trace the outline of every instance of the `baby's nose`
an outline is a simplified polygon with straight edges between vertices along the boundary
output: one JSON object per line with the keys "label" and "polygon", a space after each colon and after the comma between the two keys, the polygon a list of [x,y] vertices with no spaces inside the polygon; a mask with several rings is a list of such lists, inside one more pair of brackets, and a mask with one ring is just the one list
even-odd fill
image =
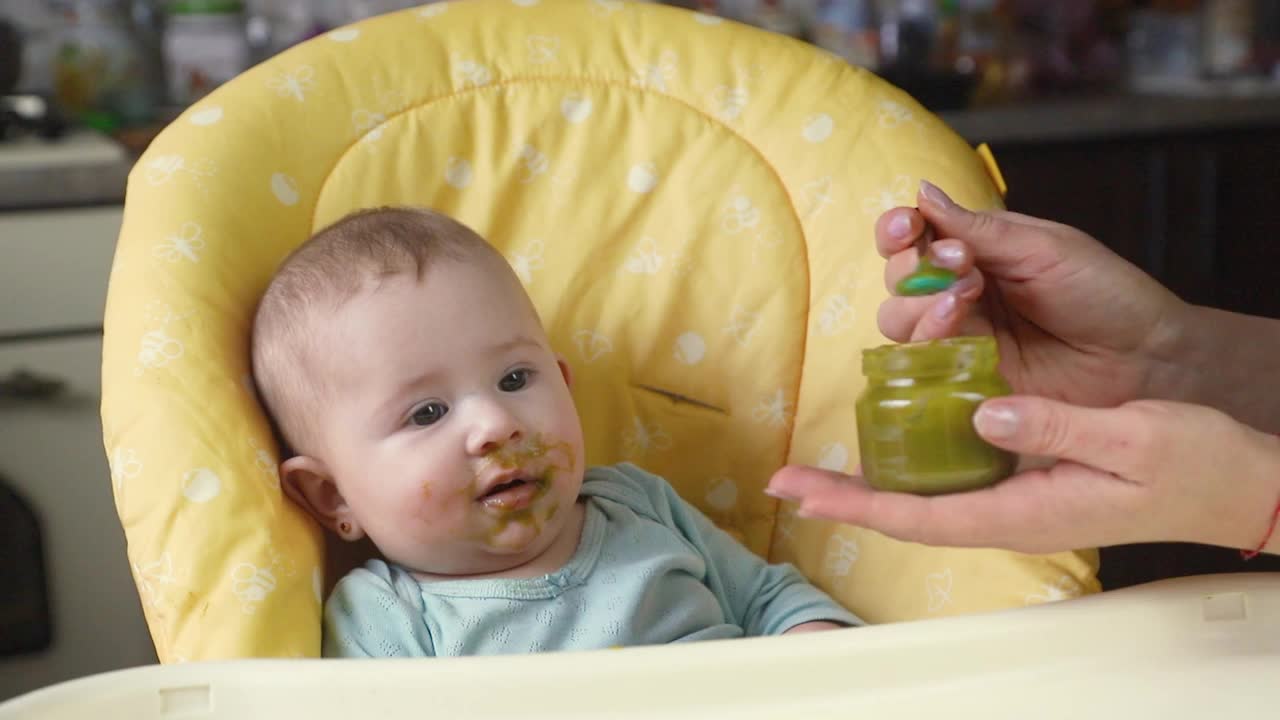
{"label": "baby's nose", "polygon": [[498,450],[509,443],[517,442],[521,439],[522,435],[519,430],[515,430],[505,437],[483,440],[480,445],[477,454],[481,455],[485,455]]}
{"label": "baby's nose", "polygon": [[519,441],[523,435],[521,424],[516,416],[505,408],[495,403],[483,409],[478,417],[469,441],[469,451],[476,455],[484,455],[494,451],[510,443]]}

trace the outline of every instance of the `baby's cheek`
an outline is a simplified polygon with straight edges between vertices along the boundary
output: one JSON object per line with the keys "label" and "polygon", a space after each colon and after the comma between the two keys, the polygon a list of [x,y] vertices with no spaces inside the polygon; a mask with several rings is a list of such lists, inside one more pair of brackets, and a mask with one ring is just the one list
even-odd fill
{"label": "baby's cheek", "polygon": [[410,511],[418,521],[440,529],[456,527],[465,514],[472,500],[470,487],[465,493],[455,489],[427,486],[414,496],[404,499],[403,507]]}

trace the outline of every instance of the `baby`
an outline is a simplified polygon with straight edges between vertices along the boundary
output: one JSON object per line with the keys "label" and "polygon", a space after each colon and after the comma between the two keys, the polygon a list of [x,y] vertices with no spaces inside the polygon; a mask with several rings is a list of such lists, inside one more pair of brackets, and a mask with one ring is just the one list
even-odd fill
{"label": "baby", "polygon": [[292,455],[279,468],[287,496],[345,541],[369,538],[382,555],[339,580],[324,608],[324,656],[454,656],[597,648],[810,631],[858,625],[862,622],[804,579],[789,564],[770,565],[743,547],[679,497],[668,483],[631,465],[585,468],[582,430],[570,390],[570,368],[553,351],[532,302],[505,259],[472,230],[443,215],[419,209],[383,209],[358,212],[323,230],[287,258],[261,300],[253,328],[253,367],[258,389]]}

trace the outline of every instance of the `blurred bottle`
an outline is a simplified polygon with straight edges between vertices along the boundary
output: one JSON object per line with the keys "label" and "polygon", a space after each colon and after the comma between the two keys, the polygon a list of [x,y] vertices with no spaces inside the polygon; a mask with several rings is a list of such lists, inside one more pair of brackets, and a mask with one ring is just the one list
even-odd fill
{"label": "blurred bottle", "polygon": [[1118,14],[1129,9],[1117,0],[1098,0],[1068,3],[1055,0],[1010,0],[1017,35],[1018,51],[1028,62],[1029,90],[1045,94],[1090,92],[1106,88],[1121,79],[1124,36],[1123,24],[1115,20]]}
{"label": "blurred bottle", "polygon": [[54,95],[63,111],[76,120],[105,131],[112,131],[122,126],[146,123],[154,117],[160,100],[158,68],[148,53],[148,38],[133,25],[131,2],[127,0],[56,0],[52,5],[62,21],[53,34],[53,85]]}
{"label": "blurred bottle", "polygon": [[252,61],[244,3],[239,0],[170,0],[165,7],[167,19],[163,45],[171,100],[179,105],[190,105],[248,68]]}
{"label": "blurred bottle", "polygon": [[6,5],[0,2],[0,17],[12,24],[18,34],[18,46],[0,47],[0,51],[14,52],[20,45],[21,55],[16,66],[8,67],[9,72],[19,71],[15,86],[17,90],[27,92],[51,93],[53,89],[53,65],[55,33],[61,22],[50,8],[43,4],[13,3]]}
{"label": "blurred bottle", "polygon": [[1132,88],[1140,92],[1159,92],[1193,85],[1200,76],[1202,30],[1201,19],[1194,8],[1153,5],[1131,13],[1126,40],[1129,82]]}
{"label": "blurred bottle", "polygon": [[423,4],[425,0],[345,0],[345,17],[339,22],[343,24],[353,22],[378,15],[396,11]]}
{"label": "blurred bottle", "polygon": [[934,64],[935,43],[939,17],[937,0],[888,0],[880,2],[880,55],[883,65],[893,67],[899,73],[925,73],[930,71]]}
{"label": "blurred bottle", "polygon": [[880,62],[879,31],[877,14],[873,0],[824,0],[819,6],[813,35],[814,43],[843,58],[850,63],[873,71],[878,69]]}
{"label": "blurred bottle", "polygon": [[1255,10],[1257,18],[1254,37],[1256,64],[1261,72],[1270,76],[1274,82],[1280,83],[1280,0],[1258,0]]}
{"label": "blurred bottle", "polygon": [[1008,27],[999,13],[998,0],[961,0],[958,5],[954,54],[949,64],[956,73],[974,79],[970,105],[988,105],[1009,100],[1014,95],[1018,80],[1016,72],[1017,65],[1011,56]]}
{"label": "blurred bottle", "polygon": [[750,22],[754,25],[768,31],[791,37],[802,38],[805,34],[805,27],[798,17],[778,0],[760,0],[755,9],[755,13]]}
{"label": "blurred bottle", "polygon": [[951,63],[956,71],[966,74],[981,74],[984,68],[998,58],[1002,51],[1002,30],[996,12],[997,0],[961,0],[957,6],[957,14],[954,56]]}
{"label": "blurred bottle", "polygon": [[255,59],[261,61],[323,32],[331,26],[321,18],[316,3],[311,0],[258,0],[251,9],[248,25],[249,38]]}
{"label": "blurred bottle", "polygon": [[1202,22],[1201,63],[1204,74],[1210,77],[1229,77],[1244,74],[1251,69],[1254,14],[1254,0],[1205,0],[1202,10]]}

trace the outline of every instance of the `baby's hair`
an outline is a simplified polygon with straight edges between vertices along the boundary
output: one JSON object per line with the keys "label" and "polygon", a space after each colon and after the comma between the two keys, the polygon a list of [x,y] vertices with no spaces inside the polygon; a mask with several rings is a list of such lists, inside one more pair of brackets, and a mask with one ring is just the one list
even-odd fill
{"label": "baby's hair", "polygon": [[321,368],[315,363],[319,348],[313,344],[317,319],[328,316],[364,289],[372,289],[390,277],[412,275],[420,282],[431,267],[441,260],[499,262],[510,273],[505,260],[487,241],[463,224],[443,214],[426,209],[397,207],[357,210],[318,232],[284,259],[258,304],[253,323],[251,346],[253,375],[260,399],[273,420],[287,453],[305,452],[317,432],[313,424],[317,400],[324,390],[316,381]]}

